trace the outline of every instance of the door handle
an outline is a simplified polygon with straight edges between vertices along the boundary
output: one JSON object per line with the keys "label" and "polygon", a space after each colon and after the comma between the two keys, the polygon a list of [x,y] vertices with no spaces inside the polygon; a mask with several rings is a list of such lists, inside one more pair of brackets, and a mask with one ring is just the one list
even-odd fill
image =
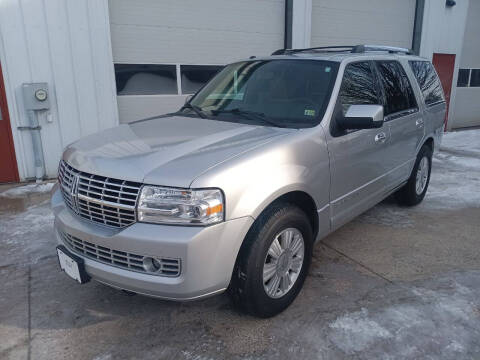
{"label": "door handle", "polygon": [[375,142],[380,143],[384,143],[386,140],[386,134],[383,132],[379,133],[375,136]]}
{"label": "door handle", "polygon": [[418,127],[422,127],[424,123],[424,120],[422,119],[417,119],[416,122],[416,126]]}

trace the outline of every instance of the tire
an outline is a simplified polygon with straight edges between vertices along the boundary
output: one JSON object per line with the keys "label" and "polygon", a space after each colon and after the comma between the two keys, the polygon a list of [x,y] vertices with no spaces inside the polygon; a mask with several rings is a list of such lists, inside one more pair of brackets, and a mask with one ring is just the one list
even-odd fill
{"label": "tire", "polygon": [[[430,147],[426,145],[423,145],[419,152],[410,177],[405,185],[395,193],[395,197],[398,203],[405,206],[414,206],[420,203],[424,198],[427,191],[430,179],[432,159],[432,151]],[[421,181],[420,186],[418,181]]]}
{"label": "tire", "polygon": [[[311,261],[313,241],[312,227],[306,214],[297,206],[287,203],[279,203],[271,206],[256,220],[249,231],[239,252],[229,288],[229,292],[235,305],[242,310],[252,315],[264,318],[273,316],[281,312],[291,304],[300,291],[306,278]],[[303,256],[298,244],[303,238]],[[268,279],[264,283],[264,270]],[[290,247],[287,240],[291,238]],[[281,252],[277,245],[280,245]]]}

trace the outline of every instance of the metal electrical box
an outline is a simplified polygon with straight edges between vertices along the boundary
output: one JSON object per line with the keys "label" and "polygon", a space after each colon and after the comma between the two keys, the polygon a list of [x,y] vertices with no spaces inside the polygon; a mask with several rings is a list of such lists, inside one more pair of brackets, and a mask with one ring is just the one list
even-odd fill
{"label": "metal electrical box", "polygon": [[24,103],[25,110],[48,110],[50,107],[50,101],[48,87],[48,83],[23,83],[22,86],[22,91]]}

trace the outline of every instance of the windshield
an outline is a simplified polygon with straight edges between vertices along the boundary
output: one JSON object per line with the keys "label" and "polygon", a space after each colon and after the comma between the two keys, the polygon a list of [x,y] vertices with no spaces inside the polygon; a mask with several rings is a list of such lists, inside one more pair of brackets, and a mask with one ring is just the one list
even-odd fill
{"label": "windshield", "polygon": [[194,96],[190,103],[185,106],[182,111],[191,113],[195,115],[218,120],[270,126],[297,128],[313,127],[321,121],[328,103],[337,72],[338,66],[335,62],[312,60],[285,60],[264,60],[240,62],[228,65]]}

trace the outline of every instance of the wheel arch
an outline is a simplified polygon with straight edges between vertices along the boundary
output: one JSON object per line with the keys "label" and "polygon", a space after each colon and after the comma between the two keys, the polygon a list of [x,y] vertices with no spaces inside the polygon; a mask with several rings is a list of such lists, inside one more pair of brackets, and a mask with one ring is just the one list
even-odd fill
{"label": "wheel arch", "polygon": [[434,150],[434,147],[435,143],[434,142],[434,138],[432,136],[428,136],[430,137],[427,137],[423,143],[422,147],[424,145],[425,145],[429,146],[433,154]]}
{"label": "wheel arch", "polygon": [[319,218],[317,209],[318,209],[316,202],[312,196],[307,191],[299,189],[284,189],[284,191],[276,194],[265,201],[257,208],[254,214],[254,218],[257,219],[271,207],[280,203],[289,203],[298,206],[303,211],[304,211],[310,222],[314,238],[315,239],[319,231]]}

